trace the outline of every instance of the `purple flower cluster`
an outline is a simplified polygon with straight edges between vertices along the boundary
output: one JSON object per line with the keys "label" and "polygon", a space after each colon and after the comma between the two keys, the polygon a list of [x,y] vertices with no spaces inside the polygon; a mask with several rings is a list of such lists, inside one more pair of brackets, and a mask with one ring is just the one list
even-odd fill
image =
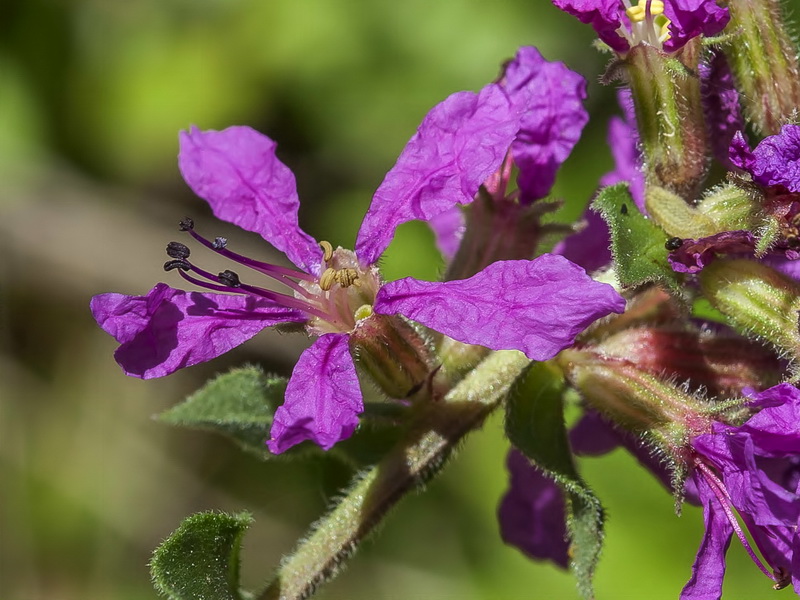
{"label": "purple flower cluster", "polygon": [[[400,224],[416,219],[429,222],[474,199],[480,185],[500,167],[510,149],[519,166],[521,194],[532,199],[548,192],[556,170],[578,137],[585,115],[573,91],[583,83],[574,73],[562,79],[552,73],[566,68],[545,62],[534,48],[523,48],[508,69],[504,83],[488,85],[478,93],[464,92],[451,95],[428,114],[375,194],[358,233],[354,252],[318,243],[297,224],[299,203],[293,174],[276,156],[276,142],[248,127],[232,127],[222,131],[191,130],[180,135],[179,166],[188,185],[209,204],[217,217],[259,234],[296,265],[295,269],[259,262],[227,250],[227,240],[206,241],[187,220],[181,224],[199,243],[257,273],[274,279],[289,289],[288,295],[247,283],[233,270],[214,275],[190,261],[188,247],[173,241],[167,249],[173,259],[164,266],[208,292],[185,292],[160,283],[144,297],[105,293],[92,299],[91,310],[98,323],[121,344],[114,356],[127,374],[143,378],[160,377],[178,369],[215,358],[272,325],[299,322],[318,339],[301,355],[287,386],[285,402],[276,412],[268,446],[275,454],[308,439],[327,449],[353,433],[364,404],[351,352],[352,335],[380,315],[402,315],[462,342],[496,349],[517,349],[533,360],[547,360],[572,343],[576,335],[598,317],[624,310],[624,301],[610,286],[592,281],[580,267],[557,255],[544,255],[534,259],[495,262],[466,281],[424,282],[408,278],[384,284],[375,265]],[[548,82],[562,86],[564,94],[541,86]],[[570,101],[554,114],[550,109],[561,99]]]}

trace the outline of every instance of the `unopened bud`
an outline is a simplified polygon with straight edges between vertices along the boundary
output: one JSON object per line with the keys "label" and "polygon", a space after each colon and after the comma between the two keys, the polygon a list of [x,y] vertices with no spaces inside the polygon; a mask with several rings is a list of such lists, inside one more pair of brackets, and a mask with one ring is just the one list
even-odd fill
{"label": "unopened bud", "polygon": [[373,380],[382,391],[392,398],[407,398],[423,388],[434,370],[435,363],[429,341],[408,322],[401,317],[376,314],[372,314],[359,321],[350,338],[351,347],[359,365]]}
{"label": "unopened bud", "polygon": [[699,277],[702,292],[712,305],[726,316],[731,325],[742,334],[755,336],[774,345],[779,352],[800,363],[800,333],[798,329],[798,311],[800,307],[800,285],[795,281],[764,264],[754,261],[740,260],[717,260],[704,268]]}
{"label": "unopened bud", "polygon": [[638,368],[654,375],[662,374],[681,382],[687,382],[694,388],[705,388],[710,395],[739,395],[744,387],[763,389],[777,383],[780,366],[776,356],[761,345],[742,338],[726,328],[701,330],[670,327],[639,327],[621,331],[598,344],[593,348],[605,356],[624,359]]}
{"label": "unopened bud", "polygon": [[786,27],[786,17],[778,0],[728,0],[727,4],[731,18],[727,29],[731,34],[722,47],[728,57],[749,119],[763,135],[779,133],[781,126],[795,117],[800,101],[800,66],[796,48]]}
{"label": "unopened bud", "polygon": [[646,210],[650,216],[667,234],[681,238],[690,238],[695,239],[709,236],[720,231],[712,219],[699,212],[697,208],[691,206],[680,196],[666,188],[655,185],[647,186],[645,201]]}
{"label": "unopened bud", "polygon": [[680,447],[685,431],[705,430],[709,409],[704,401],[688,393],[672,382],[645,370],[625,359],[605,355],[593,349],[569,349],[562,352],[556,359],[570,382],[591,406],[625,429],[640,434],[647,433],[655,440],[668,447]]}
{"label": "unopened bud", "polygon": [[761,226],[763,222],[762,207],[764,203],[763,194],[755,188],[747,188],[728,183],[716,187],[709,190],[698,204],[697,211],[716,224],[716,233],[722,231],[750,230],[754,231]]}
{"label": "unopened bud", "polygon": [[633,47],[625,60],[626,77],[630,84],[647,174],[648,182],[669,189],[688,201],[694,200],[708,169],[708,149],[706,128],[702,110],[699,79],[694,73],[697,68],[699,39],[691,40],[675,58],[650,45],[640,44]]}

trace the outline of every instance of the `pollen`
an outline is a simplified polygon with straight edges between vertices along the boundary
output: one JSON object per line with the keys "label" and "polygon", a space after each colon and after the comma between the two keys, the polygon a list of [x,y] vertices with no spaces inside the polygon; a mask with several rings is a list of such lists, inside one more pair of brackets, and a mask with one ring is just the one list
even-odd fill
{"label": "pollen", "polygon": [[637,5],[626,9],[626,13],[632,23],[638,23],[643,21],[647,18],[648,12],[648,3],[649,5],[649,14],[653,17],[662,15],[664,11],[664,3],[660,0],[639,0]]}

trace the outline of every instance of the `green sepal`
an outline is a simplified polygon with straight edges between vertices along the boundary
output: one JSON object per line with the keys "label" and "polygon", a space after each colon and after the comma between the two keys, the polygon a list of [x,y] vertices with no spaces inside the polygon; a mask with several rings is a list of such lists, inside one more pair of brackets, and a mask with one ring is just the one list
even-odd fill
{"label": "green sepal", "polygon": [[625,287],[634,287],[647,282],[661,283],[677,294],[681,291],[680,276],[672,270],[667,260],[667,252],[665,246],[667,235],[656,225],[642,214],[634,203],[626,184],[620,183],[602,189],[592,204],[592,208],[599,213],[608,224],[611,237],[611,248],[620,282]]}
{"label": "green sepal", "polygon": [[239,589],[239,559],[241,538],[252,521],[251,514],[244,512],[233,515],[215,512],[202,512],[186,518],[175,532],[168,537],[155,551],[150,564],[152,580],[157,591],[170,600],[249,600],[254,596]]}
{"label": "green sepal", "polygon": [[[275,410],[283,401],[287,382],[285,378],[265,374],[259,367],[245,366],[221,375],[210,381],[186,400],[159,415],[158,420],[173,425],[218,432],[234,440],[242,449],[263,459],[276,458],[266,447]],[[291,450],[283,455],[292,454]]]}
{"label": "green sepal", "polygon": [[593,598],[593,576],[601,551],[604,538],[603,526],[604,514],[600,501],[578,474],[569,445],[564,417],[564,403],[563,398],[566,388],[562,373],[549,363],[534,363],[516,382],[508,397],[506,419],[506,432],[512,444],[548,476],[552,477],[565,493],[567,503],[571,566],[576,577],[581,594],[586,598]]}

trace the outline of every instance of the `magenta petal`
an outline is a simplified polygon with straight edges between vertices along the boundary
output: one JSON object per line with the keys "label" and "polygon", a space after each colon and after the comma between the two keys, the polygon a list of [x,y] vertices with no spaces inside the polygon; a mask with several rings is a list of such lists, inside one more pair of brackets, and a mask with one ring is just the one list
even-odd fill
{"label": "magenta petal", "polygon": [[505,92],[498,85],[490,84],[479,93],[461,92],[452,95],[429,112],[376,192],[362,223],[356,243],[356,254],[363,265],[374,264],[389,244],[398,225],[413,220],[429,220],[455,206],[472,202],[481,183],[498,168],[519,128],[519,114]]}
{"label": "magenta petal", "polygon": [[444,282],[424,282],[409,278],[388,283],[380,289],[374,305],[375,312],[386,314],[401,314],[462,342],[485,346],[495,350],[506,349],[522,350],[531,360],[548,360],[573,343],[576,336],[595,320],[613,312],[622,313],[626,302],[611,286],[593,281],[582,268],[560,256],[545,254],[533,260],[497,261],[469,279]]}
{"label": "magenta petal", "polygon": [[507,466],[510,473],[509,489],[504,496],[498,509],[498,516],[502,538],[505,543],[515,547],[531,558],[542,560],[551,560],[562,568],[568,568],[569,562],[566,523],[565,500],[563,494],[557,484],[529,462],[527,458],[514,448],[508,453]]}
{"label": "magenta petal", "polygon": [[707,37],[716,35],[722,31],[730,20],[729,10],[719,5],[716,0],[669,0],[664,3],[664,14],[670,21],[669,27],[670,37],[663,43],[664,51],[671,52],[679,50],[692,38],[702,35]]}
{"label": "magenta petal", "polygon": [[528,46],[520,48],[513,61],[507,65],[503,85],[512,99],[523,111],[519,134],[512,145],[512,154],[519,170],[518,181],[521,203],[529,204],[548,195],[555,180],[557,170],[566,159],[579,139],[583,129],[588,120],[588,114],[582,105],[586,95],[586,83],[584,79],[560,62],[550,62],[544,59],[536,48]]}
{"label": "magenta petal", "polygon": [[287,386],[284,404],[276,411],[271,431],[271,439],[266,443],[272,453],[279,454],[291,447],[306,440],[311,440],[327,451],[336,443],[349,437],[358,425],[358,416],[363,410],[362,396],[353,360],[350,354],[347,334],[326,334],[317,339],[299,358]]}
{"label": "magenta petal", "polygon": [[610,247],[610,233],[606,221],[595,211],[587,209],[583,216],[585,224],[580,230],[557,243],[552,253],[560,255],[579,265],[589,272],[593,272],[610,264],[612,259]]}
{"label": "magenta petal", "polygon": [[455,206],[429,220],[428,224],[434,233],[436,240],[437,247],[445,259],[449,261],[454,257],[461,243],[466,227],[464,214],[459,206]]}
{"label": "magenta petal", "polygon": [[278,306],[267,300],[246,296],[191,292],[174,289],[160,282],[145,296],[129,296],[113,293],[95,296],[91,302],[91,311],[98,324],[121,344],[115,353],[115,358],[126,374],[146,379],[164,376],[184,367],[210,360],[245,342],[266,327],[284,322],[302,322],[308,319],[302,312]]}
{"label": "magenta petal", "polygon": [[733,534],[733,529],[716,497],[706,481],[697,473],[693,477],[703,505],[705,530],[704,535],[693,566],[691,578],[682,591],[680,600],[720,600],[722,593],[722,584],[726,567],[725,557]]}
{"label": "magenta petal", "polygon": [[309,273],[319,274],[322,252],[315,240],[298,226],[299,203],[294,175],[275,155],[275,141],[248,127],[238,126],[219,131],[201,131],[195,127],[180,133],[179,167],[186,182],[196,194],[207,201],[218,218],[231,222],[249,231],[256,232],[277,249],[285,253],[292,262]]}
{"label": "magenta petal", "polygon": [[739,94],[735,86],[733,76],[724,53],[718,50],[713,50],[708,60],[702,61],[699,66],[703,109],[709,133],[709,140],[714,156],[728,168],[732,166],[729,156],[729,148],[735,134],[743,129],[744,125],[739,104]]}
{"label": "magenta petal", "polygon": [[754,157],[750,170],[753,176],[754,181],[764,186],[782,186],[791,192],[800,193],[800,125],[783,125],[780,133],[766,138],[760,142],[752,153]]}
{"label": "magenta petal", "polygon": [[582,22],[590,25],[594,28],[601,40],[617,52],[626,52],[629,48],[628,42],[616,32],[621,25],[625,6],[621,0],[553,0],[553,4],[560,9],[576,17]]}

